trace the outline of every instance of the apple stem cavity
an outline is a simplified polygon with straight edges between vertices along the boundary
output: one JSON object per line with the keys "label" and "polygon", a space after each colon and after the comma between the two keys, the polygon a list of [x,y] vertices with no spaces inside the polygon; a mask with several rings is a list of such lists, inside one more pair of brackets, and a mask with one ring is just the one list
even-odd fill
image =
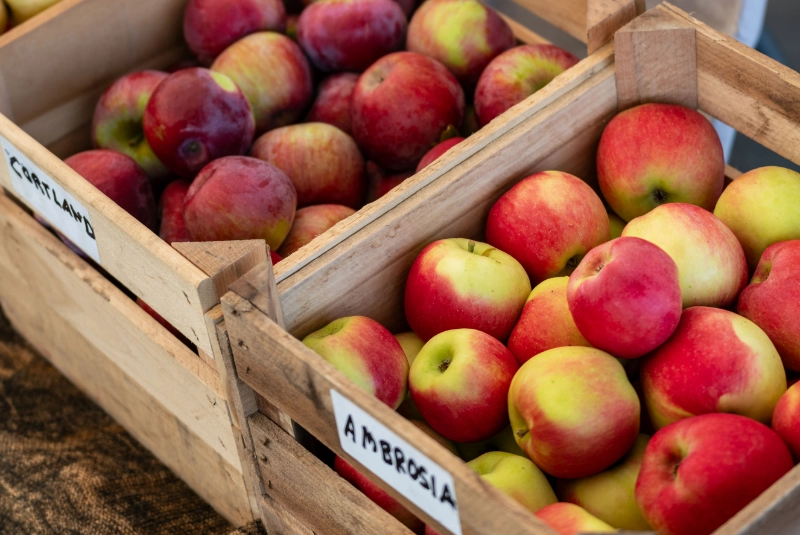
{"label": "apple stem cavity", "polygon": [[668,196],[666,192],[661,189],[656,189],[653,193],[654,200],[655,200],[658,205],[664,204],[667,202],[667,198]]}

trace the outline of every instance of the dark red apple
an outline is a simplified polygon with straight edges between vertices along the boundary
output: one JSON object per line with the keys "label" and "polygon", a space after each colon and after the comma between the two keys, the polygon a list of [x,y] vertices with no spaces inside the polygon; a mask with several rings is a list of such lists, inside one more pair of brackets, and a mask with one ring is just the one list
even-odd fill
{"label": "dark red apple", "polygon": [[354,73],[340,73],[331,76],[322,81],[319,86],[317,95],[306,117],[306,122],[324,122],[332,125],[352,136],[351,117],[351,106],[352,94],[359,76]]}
{"label": "dark red apple", "polygon": [[169,244],[176,242],[186,242],[192,241],[185,224],[183,210],[185,198],[191,184],[189,180],[175,180],[168,185],[163,192],[159,200],[161,217],[161,223],[159,235],[162,239]]}

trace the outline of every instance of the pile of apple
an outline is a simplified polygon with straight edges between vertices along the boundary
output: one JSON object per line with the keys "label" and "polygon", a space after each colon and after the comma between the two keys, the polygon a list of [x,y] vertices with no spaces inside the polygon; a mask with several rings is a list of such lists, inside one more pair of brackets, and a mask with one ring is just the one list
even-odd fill
{"label": "pile of apple", "polygon": [[[302,341],[372,394],[418,424],[465,459],[473,469],[562,533],[654,529],[663,534],[710,534],[791,469],[800,454],[800,280],[800,174],[778,167],[757,168],[726,184],[722,148],[712,125],[698,112],[675,105],[645,104],[618,114],[604,129],[597,153],[597,176],[602,197],[578,177],[558,171],[539,172],[520,181],[491,206],[485,225],[485,242],[460,238],[438,240],[426,246],[415,259],[407,276],[404,298],[405,317],[412,331],[392,336],[386,328],[366,317],[342,317]],[[336,470],[418,534],[423,523],[340,459]]]}

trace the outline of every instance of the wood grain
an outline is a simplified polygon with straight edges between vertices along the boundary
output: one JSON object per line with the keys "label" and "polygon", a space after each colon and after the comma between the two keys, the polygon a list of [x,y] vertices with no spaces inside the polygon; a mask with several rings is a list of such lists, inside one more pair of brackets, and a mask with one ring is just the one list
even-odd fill
{"label": "wood grain", "polygon": [[508,16],[498,12],[498,13],[506,22],[510,27],[517,41],[523,44],[551,44],[551,42],[532,30],[510,18]]}
{"label": "wood grain", "polygon": [[615,32],[645,11],[645,0],[588,0],[586,28],[588,53],[591,54],[606,44],[613,41]]}
{"label": "wood grain", "polygon": [[588,0],[513,0],[517,4],[577,39],[585,43],[587,42],[587,6]]}

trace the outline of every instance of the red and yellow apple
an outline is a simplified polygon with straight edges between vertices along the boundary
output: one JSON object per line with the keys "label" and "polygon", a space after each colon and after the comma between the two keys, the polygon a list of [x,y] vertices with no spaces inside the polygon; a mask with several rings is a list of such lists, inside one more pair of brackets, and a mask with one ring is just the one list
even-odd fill
{"label": "red and yellow apple", "polygon": [[579,535],[583,533],[613,532],[618,531],[579,506],[572,503],[559,502],[539,510],[535,515],[546,523],[560,535]]}
{"label": "red and yellow apple", "polygon": [[788,446],[793,455],[795,461],[800,462],[800,383],[795,382],[780,398],[775,408],[772,419],[772,428],[784,441]]}
{"label": "red and yellow apple", "polygon": [[321,204],[301,208],[296,211],[294,222],[289,233],[278,252],[283,258],[287,257],[339,222],[355,213],[353,209],[346,206],[334,204]]}
{"label": "red and yellow apple", "polygon": [[176,242],[186,242],[191,241],[191,237],[186,227],[184,216],[184,204],[187,193],[192,183],[187,180],[175,180],[168,185],[162,193],[159,202],[161,217],[161,221],[159,235],[163,240],[169,244]]}
{"label": "red and yellow apple", "polygon": [[539,468],[527,457],[499,451],[495,451],[486,453],[467,463],[469,467],[479,474],[481,478],[511,497],[533,513],[548,505],[556,503],[556,496],[548,480]]}
{"label": "red and yellow apple", "polygon": [[338,73],[324,79],[319,85],[316,97],[306,117],[306,122],[321,122],[331,124],[351,136],[352,132],[350,112],[353,91],[357,82],[359,75],[354,73]]}

